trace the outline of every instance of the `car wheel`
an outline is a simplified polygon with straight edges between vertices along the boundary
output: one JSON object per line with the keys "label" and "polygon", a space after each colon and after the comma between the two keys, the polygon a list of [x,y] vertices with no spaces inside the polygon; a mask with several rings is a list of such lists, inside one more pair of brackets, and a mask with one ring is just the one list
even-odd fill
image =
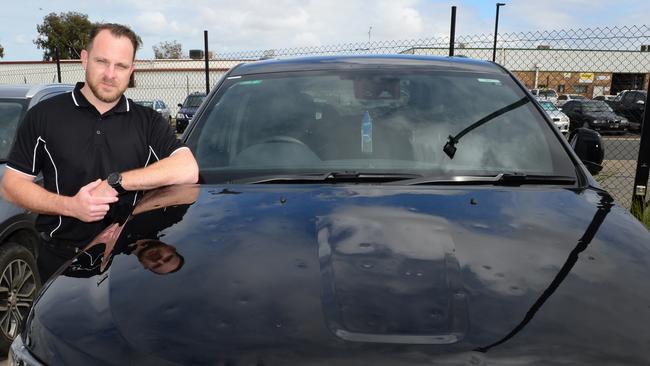
{"label": "car wheel", "polygon": [[9,242],[0,246],[0,353],[6,354],[14,338],[18,335],[41,285],[35,260],[31,252],[17,243]]}

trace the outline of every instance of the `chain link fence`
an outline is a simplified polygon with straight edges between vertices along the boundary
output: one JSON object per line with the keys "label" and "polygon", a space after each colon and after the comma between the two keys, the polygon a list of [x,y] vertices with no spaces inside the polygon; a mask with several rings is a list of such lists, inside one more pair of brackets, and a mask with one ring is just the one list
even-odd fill
{"label": "chain link fence", "polygon": [[[628,90],[647,89],[650,78],[650,27],[646,25],[634,26],[594,28],[499,34],[495,61],[511,71],[528,89],[536,89],[556,104],[562,104],[566,94],[578,95],[587,99],[602,98]],[[314,47],[260,50],[222,54],[217,51],[209,62],[209,82],[212,87],[225,72],[239,63],[256,61],[261,59],[322,55],[404,54],[449,56],[449,37],[427,39],[382,41]],[[127,90],[127,96],[135,100],[162,100],[170,109],[172,122],[186,96],[195,92],[205,92],[205,60],[182,59],[178,60],[137,60],[133,86]],[[638,116],[626,116],[631,122],[628,129],[615,135],[603,132],[605,155],[604,170],[596,177],[602,186],[614,195],[619,202],[627,207],[631,204],[640,141]],[[57,82],[56,64],[52,62],[0,62],[0,84],[45,83]],[[493,34],[477,35],[455,37],[455,56],[491,60],[493,52]],[[83,70],[79,61],[61,61],[61,80],[65,83],[74,83],[83,79]],[[579,121],[577,117],[572,119],[573,124]],[[580,126],[587,122],[580,120]]]}

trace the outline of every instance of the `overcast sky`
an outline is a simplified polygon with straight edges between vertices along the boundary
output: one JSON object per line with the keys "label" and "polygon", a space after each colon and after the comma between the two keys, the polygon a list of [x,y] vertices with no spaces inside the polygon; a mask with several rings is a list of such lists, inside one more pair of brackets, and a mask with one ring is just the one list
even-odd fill
{"label": "overcast sky", "polygon": [[[209,48],[217,53],[350,43],[370,40],[407,39],[429,38],[449,35],[450,6],[457,5],[457,35],[492,34],[494,25],[495,2],[482,0],[453,1],[437,0],[254,0],[44,0],[6,1],[3,5],[0,15],[0,43],[5,49],[4,61],[42,60],[42,50],[37,49],[33,42],[37,36],[36,25],[42,23],[44,16],[52,12],[77,11],[88,15],[92,22],[114,22],[130,25],[143,40],[143,47],[138,52],[138,59],[153,58],[152,46],[162,41],[176,40],[181,43],[186,56],[189,49],[203,48],[203,30],[209,30]],[[500,10],[499,32],[507,32],[537,30],[550,30],[650,23],[650,0],[552,0],[538,1],[522,0],[502,1],[508,4]]]}

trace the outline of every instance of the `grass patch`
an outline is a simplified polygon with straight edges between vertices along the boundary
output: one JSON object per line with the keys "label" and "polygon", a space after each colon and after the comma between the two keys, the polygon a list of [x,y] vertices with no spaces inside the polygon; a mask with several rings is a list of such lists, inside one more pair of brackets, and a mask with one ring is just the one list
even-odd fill
{"label": "grass patch", "polygon": [[650,230],[650,206],[647,202],[644,209],[642,203],[633,202],[632,206],[630,210],[631,214],[637,218],[643,224]]}

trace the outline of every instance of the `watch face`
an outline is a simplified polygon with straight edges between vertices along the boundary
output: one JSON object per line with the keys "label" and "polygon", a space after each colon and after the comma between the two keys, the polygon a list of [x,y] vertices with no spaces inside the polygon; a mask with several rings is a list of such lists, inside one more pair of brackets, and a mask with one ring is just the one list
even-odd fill
{"label": "watch face", "polygon": [[111,173],[107,178],[107,182],[110,186],[114,186],[120,184],[121,180],[121,175],[118,173]]}

